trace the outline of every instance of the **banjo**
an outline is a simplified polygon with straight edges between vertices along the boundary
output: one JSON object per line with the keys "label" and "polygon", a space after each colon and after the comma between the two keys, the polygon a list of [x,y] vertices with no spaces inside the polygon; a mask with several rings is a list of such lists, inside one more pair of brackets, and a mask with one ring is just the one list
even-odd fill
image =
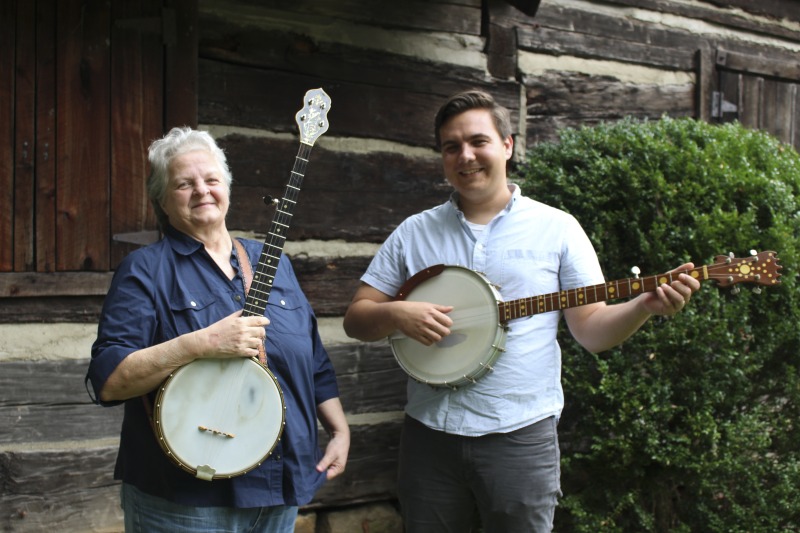
{"label": "banjo", "polygon": [[[221,358],[217,359],[198,359],[178,369],[167,378],[158,390],[153,411],[153,424],[159,445],[177,466],[203,480],[230,478],[244,474],[262,464],[271,454],[280,440],[285,422],[285,404],[279,383],[267,366],[256,358]],[[243,316],[260,316],[264,314],[310,153],[314,143],[328,128],[327,113],[331,105],[330,97],[321,89],[312,89],[305,94],[303,107],[296,115],[301,144],[282,200],[276,202],[277,208],[244,304]],[[245,254],[241,262],[249,261]]]}
{"label": "banjo", "polygon": [[396,359],[403,370],[416,381],[436,387],[458,388],[475,382],[492,370],[492,366],[504,350],[508,321],[515,319],[613,299],[618,299],[654,291],[661,285],[676,280],[679,274],[685,273],[701,281],[715,280],[721,288],[743,283],[752,283],[763,286],[772,286],[780,283],[780,267],[776,252],[765,251],[747,258],[719,255],[713,264],[683,271],[666,273],[642,278],[636,277],[504,302],[493,284],[482,274],[460,266],[437,265],[424,269],[407,280],[396,296],[395,300],[420,301],[453,306],[451,334],[431,346],[426,346],[398,332],[389,336],[389,343]]}

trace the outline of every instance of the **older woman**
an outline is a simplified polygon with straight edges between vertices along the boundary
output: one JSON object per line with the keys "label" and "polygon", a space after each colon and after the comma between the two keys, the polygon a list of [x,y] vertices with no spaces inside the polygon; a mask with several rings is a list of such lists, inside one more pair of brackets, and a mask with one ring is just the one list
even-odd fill
{"label": "older woman", "polygon": [[[349,430],[338,396],[334,370],[319,337],[315,316],[297,281],[288,259],[281,254],[264,316],[243,316],[245,259],[240,257],[226,226],[232,180],[224,154],[207,132],[177,127],[148,148],[152,173],[146,186],[164,235],[160,241],[131,253],[118,267],[106,298],[87,376],[101,405],[125,404],[115,479],[121,479],[126,531],[293,531],[298,506],[308,503],[322,483],[344,471],[350,442]],[[286,409],[285,428],[269,459],[243,474],[226,479],[201,480],[170,460],[157,439],[150,410],[159,387],[176,369],[203,359],[253,358],[265,344],[270,369],[280,386]],[[241,239],[251,269],[255,270],[264,243]],[[331,436],[324,454],[318,448],[316,423],[317,416]]]}

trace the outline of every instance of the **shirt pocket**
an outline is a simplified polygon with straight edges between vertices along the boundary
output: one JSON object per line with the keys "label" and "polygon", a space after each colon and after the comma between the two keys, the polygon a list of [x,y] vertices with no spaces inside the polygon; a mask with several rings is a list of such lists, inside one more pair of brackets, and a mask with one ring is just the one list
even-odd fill
{"label": "shirt pocket", "polygon": [[274,287],[269,298],[266,311],[266,316],[271,320],[267,330],[273,330],[277,332],[294,335],[309,336],[310,331],[309,326],[309,315],[305,300],[292,292],[288,291],[276,290]]}
{"label": "shirt pocket", "polygon": [[209,293],[193,293],[185,291],[174,291],[169,303],[169,306],[177,336],[204,328],[213,322],[212,314],[218,297]]}
{"label": "shirt pocket", "polygon": [[501,285],[504,298],[527,298],[559,291],[559,258],[558,254],[527,249],[508,249],[503,252],[502,259]]}

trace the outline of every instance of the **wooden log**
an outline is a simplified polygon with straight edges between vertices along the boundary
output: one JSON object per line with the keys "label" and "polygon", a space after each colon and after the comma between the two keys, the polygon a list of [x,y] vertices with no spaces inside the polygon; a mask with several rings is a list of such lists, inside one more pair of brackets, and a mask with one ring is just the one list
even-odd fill
{"label": "wooden log", "polygon": [[[241,15],[240,24],[247,22],[252,26],[262,24],[269,29],[276,24],[270,21],[275,19],[300,21],[309,29],[338,22],[341,26],[358,25],[395,28],[406,30],[447,32],[480,35],[481,0],[463,0],[456,2],[441,0],[406,0],[401,3],[381,3],[365,1],[318,0],[299,0],[289,3],[250,3]],[[208,31],[207,23],[215,25],[238,19],[236,15],[230,12],[231,2],[216,0],[207,0],[202,3],[204,31]]]}
{"label": "wooden log", "polygon": [[[450,187],[441,175],[441,162],[434,153],[425,159],[384,152],[357,155],[326,150],[321,144],[313,149],[289,231],[289,240],[320,239],[344,239],[349,241],[380,242],[406,217],[422,209],[441,204],[450,196]],[[231,193],[231,206],[228,225],[231,230],[266,231],[275,211],[265,208],[262,198],[268,195],[279,199],[283,194],[297,149],[297,141],[233,134],[219,140],[228,154],[236,182]]]}
{"label": "wooden log", "polygon": [[[21,323],[93,323],[98,322],[112,273],[83,273],[41,274],[28,273],[0,275],[0,291],[11,297],[0,297],[0,323],[8,324]],[[342,316],[371,258],[367,256],[317,257],[300,255],[290,257],[301,286],[318,317]],[[381,232],[374,228],[368,228],[376,241],[393,228],[388,224]],[[253,204],[259,203],[258,199],[251,199]],[[75,294],[75,296],[59,296],[64,294]]]}
{"label": "wooden log", "polygon": [[524,76],[528,106],[527,111],[528,119],[535,123],[538,117],[549,116],[564,116],[593,119],[617,119],[625,116],[648,117],[657,118],[664,114],[675,116],[692,116],[694,111],[694,95],[695,88],[693,84],[678,85],[635,84],[623,82],[603,76],[587,76],[569,73],[549,73],[535,76]]}
{"label": "wooden log", "polygon": [[[21,442],[50,443],[91,439],[113,438],[118,437],[123,413],[121,406],[103,408],[93,404],[84,384],[88,360],[38,361],[15,361],[0,363],[0,388],[4,393],[0,401],[0,426],[5,429],[0,434],[0,444],[8,445]],[[405,402],[405,390],[406,376],[396,363],[387,342],[365,344],[357,343],[329,346],[328,351],[337,373],[342,402],[347,413],[368,413],[398,411],[402,409]]]}
{"label": "wooden log", "polygon": [[[795,41],[800,40],[800,33],[791,26],[772,23],[740,14],[738,10],[728,9],[717,9],[696,3],[692,4],[660,0],[608,0],[614,4],[670,14],[700,20],[743,31],[772,36],[782,37]],[[746,2],[751,12],[764,13],[778,19],[786,17],[796,21],[799,17],[797,9],[792,2],[771,3],[767,2],[748,2],[744,0],[737,0],[733,2],[726,0],[726,4],[740,7],[742,2]]]}
{"label": "wooden log", "polygon": [[[39,533],[43,531],[57,531],[61,533],[84,533],[89,531],[103,533],[122,533],[124,529],[122,522],[122,511],[119,505],[119,485],[115,484],[96,488],[73,487],[65,491],[19,495],[2,494],[0,498],[0,530],[10,533]],[[81,463],[77,461],[64,466],[81,469]]]}
{"label": "wooden log", "polygon": [[[408,74],[406,83],[414,86],[406,88],[384,82],[375,84],[347,80],[345,72],[333,77],[322,78],[304,73],[278,71],[201,59],[200,72],[200,122],[263,129],[266,125],[270,131],[296,133],[294,114],[302,107],[300,99],[308,89],[322,86],[331,97],[330,128],[326,135],[337,137],[350,137],[388,140],[416,146],[434,147],[433,117],[445,98],[455,92],[473,87],[489,89],[503,106],[508,107],[514,120],[518,117],[519,103],[519,89],[515,82],[491,80],[479,82],[474,77],[461,79],[458,68],[443,64]],[[381,56],[383,69],[392,68],[391,57]],[[370,63],[358,65],[358,73],[371,71]],[[265,86],[270,88],[269,97],[264,97]]]}
{"label": "wooden log", "polygon": [[318,317],[335,316],[343,316],[353,295],[360,284],[359,278],[363,274],[372,257],[344,257],[340,258],[322,257],[311,257],[305,256],[292,256],[292,263],[304,292]]}
{"label": "wooden log", "polygon": [[[122,531],[122,514],[119,504],[119,481],[113,480],[113,470],[118,446],[83,446],[77,441],[74,449],[35,449],[0,452],[0,530],[7,532],[37,532],[50,529],[57,524],[59,532]],[[364,502],[390,500],[396,497],[396,477],[398,448],[402,418],[392,414],[381,421],[365,424],[351,424],[351,448],[345,473],[324,485],[305,509],[324,508]],[[325,436],[321,431],[320,440],[324,446]]]}
{"label": "wooden log", "polygon": [[558,29],[550,29],[543,27],[536,28],[518,28],[517,35],[519,48],[558,55],[564,55],[630,63],[686,71],[692,70],[694,63],[693,55],[695,48],[688,49],[674,46],[659,46],[646,42],[635,42],[622,40],[616,35],[595,36],[576,32],[565,32]]}
{"label": "wooden log", "polygon": [[16,298],[0,298],[0,323],[7,324],[38,323],[62,323],[66,322],[85,323],[96,323],[100,315],[104,296],[74,297],[54,297]]}

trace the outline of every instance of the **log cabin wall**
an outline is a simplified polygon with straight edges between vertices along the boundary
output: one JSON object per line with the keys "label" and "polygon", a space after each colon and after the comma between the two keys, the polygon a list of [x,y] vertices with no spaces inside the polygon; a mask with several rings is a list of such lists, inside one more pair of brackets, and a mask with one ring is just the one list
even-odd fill
{"label": "log cabin wall", "polygon": [[[261,198],[281,195],[299,145],[293,117],[307,88],[322,87],[331,96],[330,129],[314,145],[286,248],[320,320],[324,340],[338,371],[343,401],[354,434],[347,474],[322,488],[308,511],[322,513],[364,502],[393,501],[397,445],[406,377],[398,368],[386,343],[363,344],[344,337],[340,319],[376,247],[405,216],[443,202],[450,192],[440,173],[432,132],[432,115],[445,96],[470,86],[488,89],[512,111],[518,158],[530,144],[557,138],[558,129],[629,117],[691,116],[711,121],[739,119],[774,132],[798,147],[797,54],[800,49],[800,13],[794,0],[713,0],[545,0],[531,2],[496,0],[410,0],[388,3],[365,0],[299,0],[295,1],[203,0],[198,9],[197,123],[217,137],[227,153],[234,178],[229,226],[238,233],[261,238],[273,215]],[[64,277],[10,278],[0,274],[0,428],[0,530],[37,531],[57,526],[60,531],[120,531],[117,485],[111,478],[122,411],[90,405],[82,378],[109,272],[81,278],[81,289],[63,293]],[[0,230],[5,248],[13,230],[4,209]],[[3,175],[12,173],[10,151],[0,161]],[[1,151],[13,144],[13,135],[3,129]],[[142,226],[134,240],[146,239],[152,227]],[[12,105],[1,101],[2,117],[14,112]],[[11,209],[14,201],[3,195],[0,204]]]}

